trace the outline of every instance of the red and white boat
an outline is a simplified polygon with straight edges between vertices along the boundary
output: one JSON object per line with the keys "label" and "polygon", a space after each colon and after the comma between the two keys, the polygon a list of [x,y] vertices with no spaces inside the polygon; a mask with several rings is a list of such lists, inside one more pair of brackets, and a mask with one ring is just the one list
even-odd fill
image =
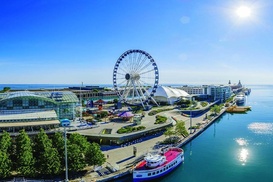
{"label": "red and white boat", "polygon": [[145,158],[134,167],[133,172],[133,181],[136,182],[151,180],[157,178],[158,178],[167,174],[177,167],[180,164],[184,161],[184,153],[182,149],[180,148],[174,147],[170,147],[172,148],[168,148],[162,149],[160,153],[152,155],[153,154],[148,154]]}

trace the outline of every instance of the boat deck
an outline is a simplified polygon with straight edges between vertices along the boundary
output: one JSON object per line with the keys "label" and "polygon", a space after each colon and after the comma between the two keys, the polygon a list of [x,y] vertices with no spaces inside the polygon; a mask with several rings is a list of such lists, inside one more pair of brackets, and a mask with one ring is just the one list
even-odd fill
{"label": "boat deck", "polygon": [[[155,168],[152,169],[155,169],[167,164],[175,159],[181,152],[182,151],[174,150],[169,150],[164,154],[166,157],[166,162],[160,166],[159,166]],[[146,161],[144,160],[140,162],[140,164],[139,162],[135,168],[135,170],[147,170],[152,168],[147,168],[146,165]]]}

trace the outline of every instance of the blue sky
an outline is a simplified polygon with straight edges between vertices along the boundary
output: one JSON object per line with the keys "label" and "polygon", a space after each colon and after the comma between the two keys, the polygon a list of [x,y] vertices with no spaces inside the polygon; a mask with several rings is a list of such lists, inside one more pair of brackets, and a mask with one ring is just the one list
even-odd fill
{"label": "blue sky", "polygon": [[[86,84],[111,84],[114,65],[121,54],[130,49],[140,49],[149,53],[155,60],[159,69],[160,84],[227,84],[229,79],[233,83],[237,83],[239,79],[244,84],[273,84],[273,53],[272,49],[273,45],[273,3],[269,0],[202,0],[198,1],[190,0],[76,0],[0,0],[0,60],[1,72],[0,83],[29,83],[78,84],[82,82]],[[243,4],[251,8],[251,16],[246,18],[240,18],[235,12],[238,7]]]}

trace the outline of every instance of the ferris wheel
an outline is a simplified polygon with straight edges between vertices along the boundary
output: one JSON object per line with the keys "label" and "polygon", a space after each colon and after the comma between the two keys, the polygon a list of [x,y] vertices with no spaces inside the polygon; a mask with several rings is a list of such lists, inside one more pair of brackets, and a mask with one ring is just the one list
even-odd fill
{"label": "ferris wheel", "polygon": [[113,84],[114,88],[118,95],[120,101],[132,105],[142,105],[145,109],[145,107],[151,99],[155,102],[153,98],[155,92],[158,86],[159,77],[159,73],[158,68],[154,60],[151,55],[144,51],[140,50],[128,50],[121,55],[118,59],[115,65],[113,72]]}

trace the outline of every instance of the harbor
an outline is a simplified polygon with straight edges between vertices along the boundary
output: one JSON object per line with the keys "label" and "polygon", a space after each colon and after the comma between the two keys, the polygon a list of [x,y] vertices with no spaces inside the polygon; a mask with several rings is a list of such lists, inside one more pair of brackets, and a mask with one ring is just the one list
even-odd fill
{"label": "harbor", "polygon": [[[270,122],[272,118],[271,111],[272,107],[271,100],[268,96],[269,90],[272,91],[273,87],[253,86],[253,91],[246,104],[252,106],[251,112],[247,112],[247,114],[230,114],[226,112],[213,122],[202,132],[200,132],[194,140],[189,140],[182,145],[185,152],[185,161],[179,168],[169,175],[158,180],[158,181],[162,182],[183,180],[187,182],[196,181],[203,181],[207,182],[212,181],[232,181],[239,182],[248,180],[252,182],[265,181],[269,181],[273,180],[273,175],[266,170],[271,165],[272,157],[270,154],[273,145],[271,140],[272,132],[272,122]],[[131,175],[127,175],[122,178],[113,180],[113,181],[118,182],[132,181]],[[259,172],[263,177],[258,179],[256,176]],[[242,175],[247,176],[245,179]],[[159,140],[163,138],[156,138]],[[262,115],[259,113],[265,113]],[[255,170],[257,173],[253,173]]]}
{"label": "harbor", "polygon": [[[115,180],[122,177],[127,176],[131,176],[133,166],[142,159],[143,159],[145,155],[151,151],[158,149],[164,146],[159,146],[157,142],[162,141],[167,138],[161,133],[153,135],[150,139],[139,142],[132,142],[127,144],[122,147],[115,148],[110,150],[104,151],[104,153],[107,157],[107,162],[106,166],[112,168],[118,169],[117,171],[100,175],[98,172],[91,172],[80,180],[89,181],[94,181],[101,182]],[[184,146],[190,142],[204,131],[220,117],[226,112],[224,107],[219,114],[210,120],[204,120],[204,118],[210,111],[198,117],[192,119],[192,125],[196,125],[198,123],[203,123],[199,129],[192,130],[188,130],[190,134],[187,138],[181,138],[180,142],[175,145],[175,147],[180,147],[180,148]],[[186,120],[186,128],[190,128],[190,119],[181,115],[182,114],[176,113],[175,116],[173,110],[165,113],[166,115],[175,117],[177,118]],[[137,148],[137,155],[134,157],[133,148]]]}

